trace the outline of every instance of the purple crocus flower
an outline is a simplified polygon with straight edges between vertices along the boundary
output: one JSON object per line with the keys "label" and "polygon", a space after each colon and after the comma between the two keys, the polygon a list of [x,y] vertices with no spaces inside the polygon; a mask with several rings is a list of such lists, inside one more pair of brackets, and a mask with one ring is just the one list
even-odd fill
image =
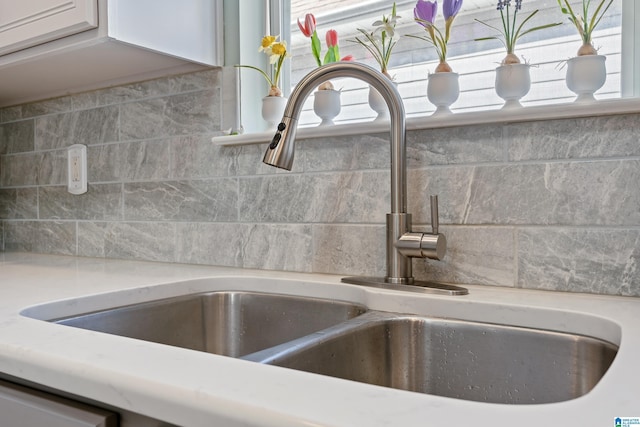
{"label": "purple crocus flower", "polygon": [[435,17],[437,13],[437,1],[418,0],[414,9],[414,16],[419,24],[425,27],[427,26],[426,22],[433,24]]}
{"label": "purple crocus flower", "polygon": [[463,2],[463,0],[443,0],[443,13],[445,20],[449,20],[450,18],[454,18],[459,12]]}

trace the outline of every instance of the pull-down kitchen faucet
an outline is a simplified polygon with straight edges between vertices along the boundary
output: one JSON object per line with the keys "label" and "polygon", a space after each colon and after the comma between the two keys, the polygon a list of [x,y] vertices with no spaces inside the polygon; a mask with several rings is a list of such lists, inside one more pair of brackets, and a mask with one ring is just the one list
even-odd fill
{"label": "pull-down kitchen faucet", "polygon": [[336,78],[349,77],[360,79],[374,87],[384,98],[390,111],[391,137],[390,141],[391,155],[391,211],[387,216],[387,272],[385,278],[344,278],[344,282],[384,287],[394,287],[414,284],[454,294],[466,294],[466,289],[450,285],[416,282],[412,275],[411,257],[428,258],[442,260],[446,251],[446,239],[438,230],[437,196],[431,196],[432,233],[411,232],[411,215],[406,212],[407,200],[406,134],[404,105],[396,88],[387,77],[369,66],[353,62],[337,62],[317,68],[304,77],[294,89],[285,108],[284,116],[264,156],[263,163],[291,171],[294,155],[297,123],[304,101],[312,90],[325,81]]}

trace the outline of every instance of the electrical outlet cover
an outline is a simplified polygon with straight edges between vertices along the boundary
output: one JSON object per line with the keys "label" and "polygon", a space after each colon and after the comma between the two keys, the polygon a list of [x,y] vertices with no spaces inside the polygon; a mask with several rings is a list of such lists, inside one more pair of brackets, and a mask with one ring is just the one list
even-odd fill
{"label": "electrical outlet cover", "polygon": [[68,192],[77,195],[87,193],[87,163],[86,146],[81,144],[75,144],[68,148],[67,164],[68,166]]}

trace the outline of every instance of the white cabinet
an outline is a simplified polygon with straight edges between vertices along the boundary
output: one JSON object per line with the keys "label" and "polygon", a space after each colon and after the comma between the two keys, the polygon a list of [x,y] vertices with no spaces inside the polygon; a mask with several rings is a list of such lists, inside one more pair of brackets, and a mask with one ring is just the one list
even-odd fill
{"label": "white cabinet", "polygon": [[26,1],[0,0],[0,55],[4,55],[12,52],[97,27],[98,23],[97,0],[32,0]]}
{"label": "white cabinet", "polygon": [[115,413],[49,394],[0,380],[0,425],[15,427],[118,427],[118,418]]}
{"label": "white cabinet", "polygon": [[26,1],[0,0],[0,107],[7,106],[169,75],[223,65],[222,38],[223,27],[222,0],[32,0]]}

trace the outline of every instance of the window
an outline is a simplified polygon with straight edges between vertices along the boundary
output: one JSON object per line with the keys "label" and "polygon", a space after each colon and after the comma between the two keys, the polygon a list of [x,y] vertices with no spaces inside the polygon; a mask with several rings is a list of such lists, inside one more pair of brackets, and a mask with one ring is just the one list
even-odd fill
{"label": "window", "polygon": [[[496,0],[465,0],[462,10],[454,23],[448,50],[448,62],[460,76],[460,97],[452,107],[453,112],[475,111],[499,108],[503,102],[494,92],[495,69],[506,53],[500,41],[477,41],[473,39],[493,35],[490,29],[474,21],[476,18],[500,27],[500,16],[496,9]],[[522,101],[523,105],[533,105],[571,102],[576,96],[566,88],[564,62],[575,55],[580,45],[580,39],[575,29],[560,11],[556,0],[524,0],[520,16],[524,18],[535,8],[541,10],[530,22],[533,26],[562,21],[564,25],[532,33],[519,40],[515,53],[532,65],[531,70],[532,87],[529,93]],[[310,41],[302,35],[297,26],[297,18],[304,18],[304,13],[314,13],[318,22],[318,32],[324,48],[324,35],[328,29],[335,29],[339,32],[341,55],[353,54],[357,60],[376,66],[364,48],[350,41],[357,33],[356,28],[372,29],[371,24],[382,16],[390,13],[392,0],[328,0],[323,2],[304,0],[289,0],[290,4],[291,84],[295,85],[301,78],[316,66],[310,50]],[[436,109],[426,98],[427,77],[437,64],[436,50],[424,41],[402,36],[393,53],[390,65],[390,74],[395,77],[408,117],[427,116]],[[622,0],[616,0],[598,26],[593,38],[594,44],[607,59],[607,83],[597,94],[598,99],[617,98],[621,97]],[[371,119],[376,115],[367,104],[368,86],[356,79],[344,79],[333,83],[343,91],[341,112],[335,123],[346,123]],[[423,31],[413,20],[414,0],[398,0],[396,4],[400,19],[396,29],[400,35],[417,34]],[[305,104],[300,120],[301,125],[316,125],[320,120],[312,112],[312,94]],[[436,24],[440,29],[443,23],[440,9]],[[570,2],[581,9],[582,0]]]}

